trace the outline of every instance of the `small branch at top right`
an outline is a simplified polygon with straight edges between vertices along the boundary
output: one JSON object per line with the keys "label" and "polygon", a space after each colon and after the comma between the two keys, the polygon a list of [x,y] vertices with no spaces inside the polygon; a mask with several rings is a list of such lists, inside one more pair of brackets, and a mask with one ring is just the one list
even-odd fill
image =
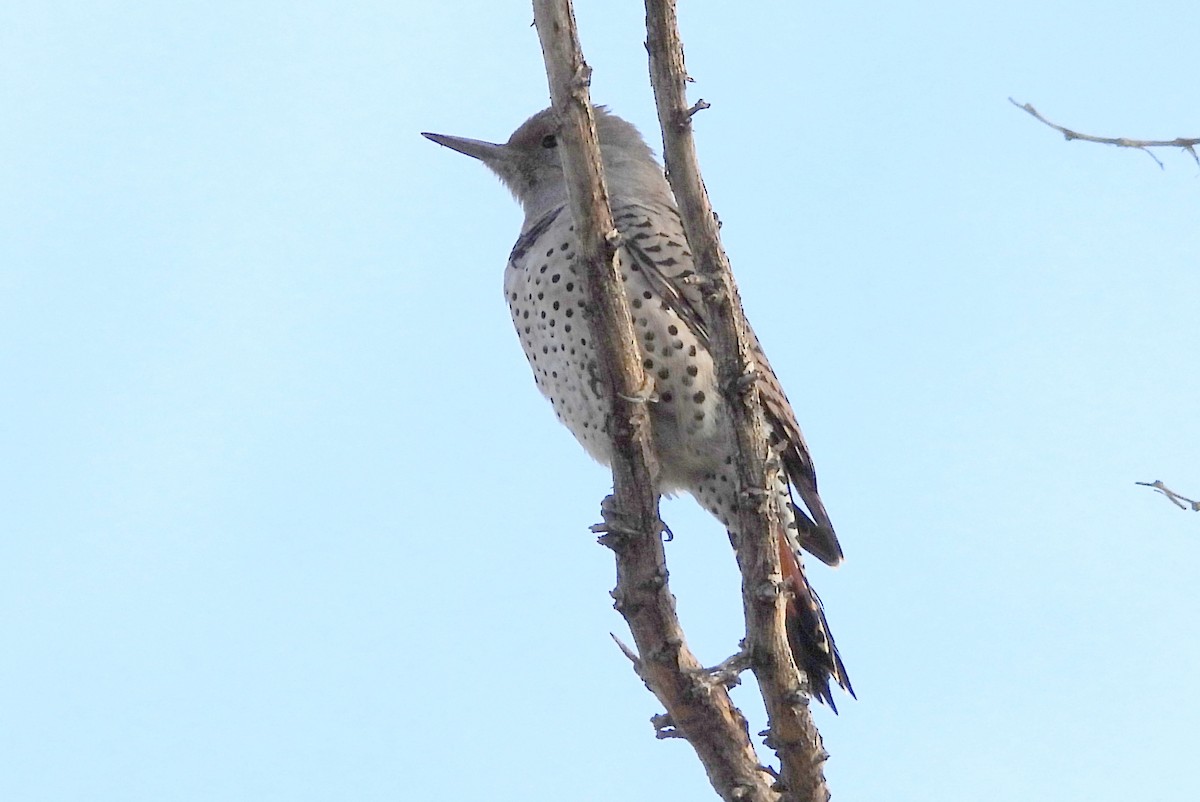
{"label": "small branch at top right", "polygon": [[1179,148],[1185,151],[1200,165],[1200,156],[1195,148],[1200,144],[1200,137],[1192,138],[1179,137],[1173,140],[1141,140],[1122,137],[1102,137],[1081,133],[1057,124],[1047,119],[1029,103],[1022,104],[1010,97],[1008,101],[1049,127],[1061,132],[1066,140],[1079,140],[1141,150],[1151,157],[1161,169],[1165,169],[1161,160],[1153,153],[1152,148]]}
{"label": "small branch at top right", "polygon": [[1137,485],[1153,488],[1157,492],[1165,496],[1171,503],[1180,508],[1185,510],[1190,508],[1193,511],[1200,511],[1200,501],[1187,498],[1167,488],[1161,480],[1156,480],[1153,482],[1136,482]]}

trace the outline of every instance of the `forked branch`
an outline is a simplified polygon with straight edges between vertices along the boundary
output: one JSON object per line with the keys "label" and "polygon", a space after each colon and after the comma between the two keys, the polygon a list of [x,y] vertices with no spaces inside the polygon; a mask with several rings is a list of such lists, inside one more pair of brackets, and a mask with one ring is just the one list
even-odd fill
{"label": "forked branch", "polygon": [[728,802],[775,802],[770,776],[759,767],[743,715],[733,706],[723,683],[713,682],[685,643],[668,585],[656,494],[652,482],[653,453],[650,446],[650,423],[644,400],[647,383],[613,257],[619,242],[608,203],[588,87],[590,72],[582,57],[570,0],[534,0],[535,21],[544,54],[553,105],[562,123],[559,145],[580,247],[578,259],[585,267],[588,301],[602,375],[611,394],[614,495],[604,504],[603,542],[614,550],[617,563],[616,609],[626,618],[636,644],[635,669],[668,712],[655,726],[660,734],[686,737],[698,754],[716,791]]}

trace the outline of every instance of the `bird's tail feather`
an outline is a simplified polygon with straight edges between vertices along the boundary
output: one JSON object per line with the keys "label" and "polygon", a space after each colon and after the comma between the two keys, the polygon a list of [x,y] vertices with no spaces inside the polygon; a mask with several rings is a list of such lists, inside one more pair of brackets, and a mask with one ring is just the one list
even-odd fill
{"label": "bird's tail feather", "polygon": [[819,598],[807,580],[800,560],[784,535],[779,536],[780,557],[784,581],[791,591],[791,598],[788,603],[785,622],[789,644],[798,667],[808,676],[811,695],[826,704],[836,713],[837,709],[831,693],[830,680],[834,681],[853,697],[854,691],[832,636]]}

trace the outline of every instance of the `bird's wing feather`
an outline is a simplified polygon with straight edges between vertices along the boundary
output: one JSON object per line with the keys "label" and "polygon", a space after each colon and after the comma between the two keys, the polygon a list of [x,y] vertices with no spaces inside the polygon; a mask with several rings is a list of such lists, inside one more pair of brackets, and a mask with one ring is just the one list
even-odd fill
{"label": "bird's wing feather", "polygon": [[[673,209],[669,219],[676,224],[675,232],[656,231],[652,219],[663,220],[662,211],[628,204],[618,208],[614,215],[617,226],[623,237],[622,246],[631,259],[631,266],[639,270],[662,301],[685,323],[701,344],[707,347],[710,341],[704,313],[705,306],[698,283],[686,281],[694,272],[681,224]],[[773,445],[781,444],[785,470],[803,505],[793,503],[798,529],[797,535],[800,545],[827,564],[835,565],[841,561],[843,554],[830,520],[818,493],[815,472],[810,453],[791,405],[754,332],[750,329],[752,355],[760,376],[760,395],[772,434]],[[675,259],[671,254],[657,259],[665,246],[681,250],[686,260]]]}
{"label": "bird's wing feather", "polygon": [[[678,229],[673,232],[655,231],[654,218],[662,219],[663,215],[642,207],[624,206],[615,211],[615,221],[622,236],[622,247],[630,257],[631,268],[641,272],[652,289],[667,307],[675,313],[702,344],[707,346],[709,339],[707,327],[703,315],[704,305],[698,286],[684,280],[693,273],[690,255],[677,215],[670,216]],[[680,252],[685,259],[677,259],[669,253],[660,257],[664,247]]]}

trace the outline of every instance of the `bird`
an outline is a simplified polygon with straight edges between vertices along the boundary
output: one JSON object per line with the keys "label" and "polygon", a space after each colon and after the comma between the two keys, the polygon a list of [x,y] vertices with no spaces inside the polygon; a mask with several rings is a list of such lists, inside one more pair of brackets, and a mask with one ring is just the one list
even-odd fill
{"label": "bird", "polygon": [[[697,282],[687,280],[696,270],[674,197],[659,162],[635,126],[601,106],[596,106],[595,123],[614,223],[621,237],[616,258],[645,369],[654,386],[649,406],[653,448],[657,462],[656,491],[666,495],[685,491],[725,526],[736,546],[738,502],[737,449],[727,404],[717,381],[704,302]],[[588,453],[601,464],[610,465],[609,392],[599,371],[573,220],[559,149],[560,119],[551,107],[532,115],[503,144],[425,132],[426,139],[483,162],[511,192],[525,213],[521,232],[508,257],[502,286],[511,317],[539,391],[549,400],[556,415]],[[780,455],[783,471],[777,472],[784,530],[777,533],[784,582],[791,586],[785,626],[795,661],[807,677],[810,694],[836,711],[831,680],[853,696],[853,687],[832,636],[822,603],[806,577],[801,550],[834,567],[842,561],[843,551],[818,492],[814,464],[793,410],[752,329],[748,334],[772,448]]]}

